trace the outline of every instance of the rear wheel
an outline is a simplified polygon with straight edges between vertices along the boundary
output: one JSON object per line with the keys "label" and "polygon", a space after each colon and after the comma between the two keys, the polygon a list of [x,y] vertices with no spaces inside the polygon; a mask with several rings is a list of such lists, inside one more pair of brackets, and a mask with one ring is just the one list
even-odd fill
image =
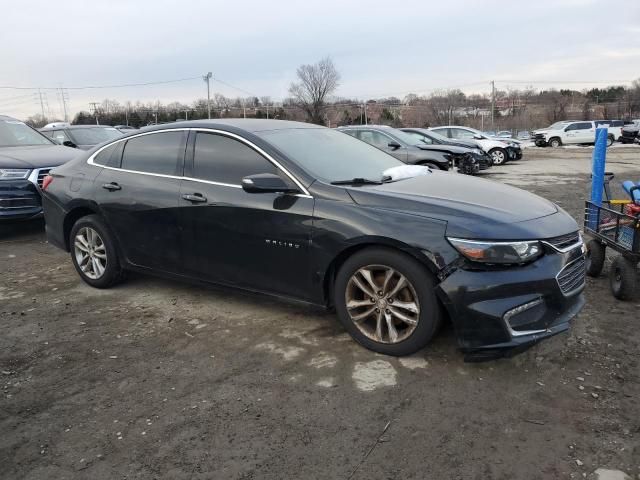
{"label": "rear wheel", "polygon": [[613,136],[611,135],[609,135],[607,139],[607,147],[608,147],[612,146],[615,140]]}
{"label": "rear wheel", "polygon": [[114,240],[108,228],[99,215],[90,215],[78,219],[72,228],[70,234],[70,246],[72,262],[83,281],[96,288],[108,288],[122,279],[123,273],[118,257]]}
{"label": "rear wheel", "polygon": [[562,146],[562,142],[561,142],[560,138],[556,137],[549,139],[549,145],[554,148],[557,148]]}
{"label": "rear wheel", "polygon": [[634,296],[637,282],[636,269],[636,263],[622,256],[617,256],[612,265],[610,272],[610,285],[613,295],[620,300],[631,300]]}
{"label": "rear wheel", "polygon": [[502,165],[506,163],[508,159],[508,155],[505,149],[499,148],[495,148],[489,151],[489,155],[491,156],[494,165]]}
{"label": "rear wheel", "polygon": [[408,355],[422,348],[431,340],[442,320],[442,313],[434,292],[434,282],[428,271],[414,259],[405,254],[389,249],[376,247],[357,252],[342,265],[336,276],[334,297],[338,316],[341,322],[354,339],[366,348],[380,353],[397,356]]}
{"label": "rear wheel", "polygon": [[598,277],[602,271],[605,262],[606,246],[596,240],[592,239],[587,243],[586,266],[586,274],[592,277]]}

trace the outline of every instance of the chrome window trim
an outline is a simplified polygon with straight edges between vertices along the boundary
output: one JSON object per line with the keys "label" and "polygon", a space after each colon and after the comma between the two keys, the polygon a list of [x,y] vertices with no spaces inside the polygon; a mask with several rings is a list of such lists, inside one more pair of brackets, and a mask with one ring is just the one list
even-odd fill
{"label": "chrome window trim", "polygon": [[584,248],[584,242],[582,234],[579,230],[578,233],[578,241],[573,244],[563,248],[559,248],[555,246],[549,242],[541,239],[541,242],[555,250],[561,253],[566,253],[571,251],[579,247]]}
{"label": "chrome window trim", "polygon": [[219,134],[233,138],[245,144],[259,153],[291,179],[303,193],[294,195],[305,198],[313,198],[308,191],[299,180],[270,155],[262,149],[248,140],[239,135],[227,131],[210,128],[198,127],[183,127],[144,132],[118,139],[103,146],[94,152],[87,160],[86,164],[111,170],[144,175],[191,181],[220,186],[243,189],[240,184],[230,184],[183,176],[170,175],[132,170],[112,167],[95,163],[93,160],[101,151],[118,143],[142,136],[168,132],[183,131],[192,131]]}

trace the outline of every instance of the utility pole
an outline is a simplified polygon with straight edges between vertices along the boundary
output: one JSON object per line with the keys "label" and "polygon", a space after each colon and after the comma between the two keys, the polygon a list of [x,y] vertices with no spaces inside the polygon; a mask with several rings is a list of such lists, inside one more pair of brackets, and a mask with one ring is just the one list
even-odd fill
{"label": "utility pole", "polygon": [[494,132],[495,130],[494,116],[495,104],[495,83],[492,79],[491,84],[491,89],[492,87],[491,96],[491,127]]}
{"label": "utility pole", "polygon": [[186,110],[187,109],[183,110],[183,111],[185,115],[185,120],[188,120],[188,111],[190,110]]}
{"label": "utility pole", "polygon": [[267,104],[265,105],[266,109],[266,118],[269,119],[269,105]]}
{"label": "utility pole", "polygon": [[62,104],[64,116],[64,121],[68,123],[68,114],[67,109],[66,102],[68,99],[68,95],[65,91],[61,86],[59,90],[60,94],[60,99]]}
{"label": "utility pole", "polygon": [[368,125],[367,112],[366,107],[366,103],[367,102],[363,103],[364,116],[365,120],[365,125]]}
{"label": "utility pole", "polygon": [[212,72],[208,72],[207,74],[203,76],[203,80],[206,82],[207,86],[207,105],[208,119],[211,119],[211,113],[210,92],[210,81],[212,77]]}
{"label": "utility pole", "polygon": [[242,100],[243,114],[243,118],[247,119],[246,118],[246,104],[245,99]]}
{"label": "utility pole", "polygon": [[45,119],[44,105],[42,95],[42,93],[40,89],[38,89],[38,93],[41,107],[41,110],[42,118]]}
{"label": "utility pole", "polygon": [[89,104],[91,109],[92,107],[93,109],[96,121],[96,125],[99,125],[98,114],[98,110],[97,106],[99,105],[99,102],[90,102]]}

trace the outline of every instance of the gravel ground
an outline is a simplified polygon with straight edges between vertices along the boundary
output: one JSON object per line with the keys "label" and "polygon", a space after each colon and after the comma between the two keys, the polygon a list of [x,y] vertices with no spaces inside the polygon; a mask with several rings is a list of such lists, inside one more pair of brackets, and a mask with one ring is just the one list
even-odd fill
{"label": "gravel ground", "polygon": [[[587,304],[569,332],[553,338],[516,357],[479,364],[464,364],[450,327],[443,330],[428,348],[407,359],[375,355],[352,342],[331,313],[266,297],[139,276],[109,291],[94,290],[79,281],[67,255],[46,243],[41,222],[4,226],[0,241],[0,479],[56,479],[65,478],[260,479],[307,478],[376,479],[508,479],[607,478],[606,470],[620,470],[640,480],[640,386],[638,300],[622,303],[611,297],[606,277],[587,280]],[[493,169],[485,177],[522,187],[555,201],[580,220],[589,183],[590,151],[578,149],[532,149],[525,150],[526,160]],[[618,179],[640,178],[640,148],[612,150],[607,163]]]}

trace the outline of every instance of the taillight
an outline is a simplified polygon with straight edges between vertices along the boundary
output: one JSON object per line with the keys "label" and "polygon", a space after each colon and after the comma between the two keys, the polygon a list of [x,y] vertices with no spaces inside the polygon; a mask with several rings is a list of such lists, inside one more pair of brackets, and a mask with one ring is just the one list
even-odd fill
{"label": "taillight", "polygon": [[42,190],[46,191],[48,187],[51,183],[53,181],[53,177],[52,176],[47,174],[43,179],[42,186]]}

